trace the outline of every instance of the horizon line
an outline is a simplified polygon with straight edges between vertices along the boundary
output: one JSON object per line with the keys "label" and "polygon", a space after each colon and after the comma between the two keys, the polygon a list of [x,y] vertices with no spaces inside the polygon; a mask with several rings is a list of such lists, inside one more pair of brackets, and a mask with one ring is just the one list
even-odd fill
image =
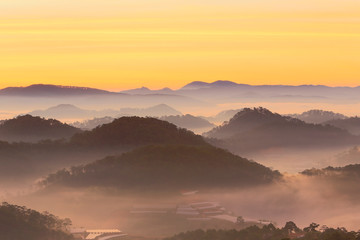
{"label": "horizon line", "polygon": [[110,92],[120,92],[137,89],[146,88],[150,90],[151,91],[158,91],[167,88],[173,91],[175,91],[179,90],[188,85],[194,83],[201,83],[212,84],[218,82],[227,82],[234,83],[238,85],[244,85],[257,87],[268,86],[281,86],[298,87],[307,86],[320,87],[318,86],[333,88],[355,88],[360,87],[360,85],[353,86],[345,85],[335,85],[335,86],[320,84],[301,84],[297,85],[285,84],[252,84],[227,80],[216,80],[214,81],[208,81],[210,82],[204,81],[194,81],[184,84],[182,87],[178,88],[173,88],[166,86],[159,88],[152,88],[144,86],[135,87],[131,88],[121,88],[121,87],[116,89],[112,88],[104,88],[90,87],[81,85],[64,85],[48,83],[35,83],[27,85],[23,85],[9,86],[1,88],[0,91],[5,89],[12,88],[25,88],[38,85],[49,86],[53,86],[67,88],[76,88],[91,89],[102,90]]}

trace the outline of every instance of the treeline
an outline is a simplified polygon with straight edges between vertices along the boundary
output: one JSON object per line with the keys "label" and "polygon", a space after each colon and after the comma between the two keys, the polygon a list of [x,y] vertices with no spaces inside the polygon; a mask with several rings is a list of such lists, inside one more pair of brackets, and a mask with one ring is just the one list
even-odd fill
{"label": "treeline", "polygon": [[172,237],[163,240],[288,240],[292,239],[307,240],[360,240],[360,232],[348,231],[344,228],[329,228],[325,226],[319,228],[319,224],[313,223],[303,229],[299,229],[294,222],[287,222],[283,228],[276,228],[273,224],[266,225],[261,228],[257,226],[253,226],[239,231],[235,230],[199,230],[178,234]]}
{"label": "treeline", "polygon": [[4,203],[0,204],[0,239],[3,240],[72,240],[73,238],[70,234],[66,233],[66,228],[71,225],[71,221],[68,219],[61,219],[49,213],[40,213],[34,210],[29,209],[25,207]]}

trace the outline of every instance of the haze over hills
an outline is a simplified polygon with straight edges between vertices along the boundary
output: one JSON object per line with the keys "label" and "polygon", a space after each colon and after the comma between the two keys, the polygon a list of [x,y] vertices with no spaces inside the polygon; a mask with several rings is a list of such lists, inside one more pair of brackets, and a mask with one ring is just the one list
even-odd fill
{"label": "haze over hills", "polygon": [[300,114],[289,114],[288,116],[299,119],[305,122],[310,123],[315,123],[317,124],[322,123],[333,120],[342,119],[347,119],[348,117],[342,114],[331,112],[333,111],[328,111],[320,110],[314,109],[316,110],[311,110],[304,112]]}
{"label": "haze over hills", "polygon": [[[173,93],[185,96],[192,97],[213,103],[228,103],[236,101],[259,102],[329,102],[334,103],[334,101],[343,102],[358,102],[360,98],[359,99],[360,87],[331,87],[320,85],[301,85],[297,86],[285,85],[256,85],[240,84],[229,81],[220,80],[210,83],[198,81],[190,83],[179,89],[173,91]],[[143,94],[153,92],[155,93],[158,90],[152,90],[146,89],[146,91],[142,91]],[[126,91],[126,93],[130,93],[133,91]]]}
{"label": "haze over hills", "polygon": [[204,119],[200,117],[196,117],[189,114],[184,115],[166,116],[159,118],[162,120],[167,121],[174,124],[178,126],[178,127],[185,128],[194,132],[204,131],[209,130],[214,127],[215,127],[215,125]]}
{"label": "haze over hills", "polygon": [[358,117],[349,117],[351,118],[341,119],[336,119],[327,121],[322,124],[328,124],[339,128],[344,129],[355,135],[360,135],[360,118]]}
{"label": "haze over hills", "polygon": [[83,109],[75,106],[71,104],[62,104],[43,110],[36,110],[29,113],[31,115],[35,116],[39,116],[48,118],[67,119],[81,119],[94,117],[99,116],[113,116],[117,114],[117,111],[113,110],[105,110],[99,111]]}
{"label": "haze over hills", "polygon": [[13,119],[3,121],[0,125],[0,139],[4,141],[9,141],[36,142],[40,140],[50,139],[54,140],[55,139],[70,138],[76,133],[80,132],[80,129],[74,127],[60,122],[60,121],[53,119],[46,119],[38,117],[34,117],[30,115],[25,115],[23,116],[19,116]]}
{"label": "haze over hills", "polygon": [[[152,144],[187,144],[197,146],[204,146],[208,145],[202,137],[184,129],[180,129],[173,124],[153,118],[127,117],[121,117],[108,124],[105,124],[90,131],[86,131],[74,134],[69,140],[43,141],[36,143],[14,143],[0,142],[1,167],[0,172],[1,183],[6,185],[18,183],[22,183],[35,180],[49,172],[76,164],[88,163],[95,160],[111,155],[119,154],[130,150],[136,147]],[[69,127],[78,130],[75,127]],[[12,176],[20,176],[15,178]]]}
{"label": "haze over hills", "polygon": [[356,201],[360,196],[360,189],[359,185],[360,177],[360,164],[353,164],[340,167],[331,167],[331,166],[321,169],[315,169],[315,168],[304,170],[301,174],[309,177],[316,181],[323,182],[327,182],[329,185],[329,191],[336,191],[340,195],[345,197],[350,200]]}
{"label": "haze over hills", "polygon": [[266,109],[262,108],[255,108],[253,109],[245,108],[234,116],[229,122],[217,127],[204,135],[211,138],[221,139],[222,146],[238,153],[256,151],[256,150],[272,148],[309,148],[316,146],[317,148],[333,146],[350,146],[359,143],[359,138],[350,134],[346,131],[329,125],[325,126],[317,124],[309,124],[297,119],[273,113]]}
{"label": "haze over hills", "polygon": [[[111,92],[103,90],[78,87],[47,85],[33,85],[28,87],[8,88],[0,90],[0,108],[3,112],[7,112],[10,117],[12,112],[15,114],[32,112],[35,109],[45,109],[50,107],[64,104],[64,97],[66,97],[66,103],[85,109],[95,109],[99,111],[110,109],[119,109],[123,108],[125,111],[129,108],[136,109],[143,109],[151,107],[155,105],[166,103],[176,108],[185,109],[197,109],[211,106],[212,104],[197,99],[176,94],[159,93],[143,94],[138,94],[134,95],[121,93]],[[82,112],[86,115],[91,113],[93,117],[102,117],[107,115],[97,115],[93,116],[94,113],[88,112]]]}
{"label": "haze over hills", "polygon": [[70,104],[62,104],[43,110],[36,110],[29,113],[31,115],[35,116],[39,116],[48,118],[65,119],[79,119],[79,120],[83,119],[107,117],[114,117],[112,118],[123,116],[138,116],[143,117],[147,116],[154,117],[158,117],[170,115],[177,115],[182,113],[175,109],[165,104],[160,104],[146,108],[122,108],[118,110],[109,109],[99,110],[89,110],[80,108]]}
{"label": "haze over hills", "polygon": [[158,117],[174,115],[182,115],[182,113],[175,109],[165,104],[158,104],[158,105],[146,108],[121,108],[120,111],[120,115],[134,116],[147,117],[145,116],[154,117]]}
{"label": "haze over hills", "polygon": [[156,145],[143,147],[116,157],[109,157],[84,166],[73,167],[69,170],[62,170],[54,174],[49,175],[43,182],[44,186],[52,187],[52,185],[63,185],[69,187],[113,187],[121,189],[140,189],[148,191],[154,189],[176,191],[183,189],[216,188],[223,187],[230,188],[247,187],[260,184],[270,183],[282,176],[277,172],[275,172],[261,165],[243,158],[234,155],[224,150],[210,146],[172,145]]}
{"label": "haze over hills", "polygon": [[222,111],[217,114],[213,116],[207,117],[202,116],[202,118],[203,118],[215,124],[220,123],[220,124],[231,119],[234,115],[240,111],[242,110],[240,109],[232,109],[230,110],[226,110]]}
{"label": "haze over hills", "polygon": [[[281,106],[283,112],[289,111],[288,103],[307,103],[307,105],[320,107],[331,104],[336,103],[338,107],[345,104],[351,104],[355,105],[360,103],[360,87],[333,87],[313,85],[290,86],[286,85],[255,85],[239,84],[229,81],[216,81],[212,83],[198,82],[190,83],[179,89],[164,88],[159,90],[152,90],[144,87],[139,89],[128,90],[120,92],[112,92],[98,89],[49,85],[33,85],[28,87],[12,88],[7,88],[0,91],[0,107],[3,112],[13,112],[20,113],[29,112],[34,109],[44,109],[50,106],[56,106],[64,103],[63,97],[66,96],[67,100],[66,102],[84,109],[96,109],[100,111],[108,109],[133,108],[146,108],[156,105],[165,103],[177,109],[182,112],[189,113],[195,116],[200,115],[212,114],[216,111],[224,110],[224,106],[229,106],[229,108],[241,108],[245,106],[257,106],[256,103],[264,104],[268,107],[277,106]],[[308,109],[305,105],[298,105],[296,111]],[[91,117],[105,117],[97,115]],[[32,109],[27,108],[32,105]]]}
{"label": "haze over hills", "polygon": [[112,117],[103,117],[101,118],[95,118],[87,120],[82,121],[78,121],[71,123],[72,126],[85,130],[91,130],[95,128],[104,124],[106,124],[110,123],[116,119]]}

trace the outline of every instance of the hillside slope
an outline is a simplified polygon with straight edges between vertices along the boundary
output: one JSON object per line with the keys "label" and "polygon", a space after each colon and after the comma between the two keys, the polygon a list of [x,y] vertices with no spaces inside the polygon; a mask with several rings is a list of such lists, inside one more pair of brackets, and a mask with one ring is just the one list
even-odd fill
{"label": "hillside slope", "polygon": [[237,113],[229,122],[215,128],[204,135],[208,137],[222,140],[218,144],[238,153],[247,152],[270,148],[292,148],[315,147],[346,146],[356,144],[360,141],[359,137],[352,135],[345,130],[334,127],[329,125],[311,124],[306,123],[300,120],[289,117],[282,116],[263,108],[257,108],[251,109],[247,108]]}
{"label": "hillside slope", "polygon": [[32,142],[47,139],[54,139],[69,138],[75,134],[80,132],[80,130],[76,128],[66,124],[54,119],[46,119],[38,117],[34,117],[30,115],[25,115],[10,119],[5,121],[0,124],[0,140],[7,141],[28,141]]}
{"label": "hillside slope", "polygon": [[72,144],[91,146],[100,146],[111,147],[123,145],[127,146],[132,145],[160,144],[164,143],[173,144],[205,145],[206,144],[202,137],[184,129],[179,128],[173,124],[153,118],[131,117],[121,117],[110,123],[102,125],[90,131],[87,131],[74,135],[71,140]]}
{"label": "hillside slope", "polygon": [[114,187],[120,189],[157,189],[174,191],[184,189],[213,188],[226,187],[244,187],[268,183],[278,179],[281,175],[277,172],[256,163],[232,154],[224,150],[210,146],[166,145],[153,145],[142,147],[116,157],[108,157],[90,164],[73,167],[69,170],[62,170],[48,176],[43,182],[44,185],[50,187],[54,185],[60,185],[70,187]]}

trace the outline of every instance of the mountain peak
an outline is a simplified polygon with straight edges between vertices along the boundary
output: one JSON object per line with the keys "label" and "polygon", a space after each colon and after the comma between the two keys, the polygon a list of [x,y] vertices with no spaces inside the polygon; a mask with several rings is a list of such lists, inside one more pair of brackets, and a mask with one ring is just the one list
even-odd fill
{"label": "mountain peak", "polygon": [[199,81],[194,81],[190,83],[181,88],[181,90],[189,90],[201,88],[207,87],[211,84],[205,82]]}
{"label": "mountain peak", "polygon": [[230,87],[237,86],[238,84],[234,82],[226,80],[220,80],[216,81],[210,84],[211,86],[220,87]]}

